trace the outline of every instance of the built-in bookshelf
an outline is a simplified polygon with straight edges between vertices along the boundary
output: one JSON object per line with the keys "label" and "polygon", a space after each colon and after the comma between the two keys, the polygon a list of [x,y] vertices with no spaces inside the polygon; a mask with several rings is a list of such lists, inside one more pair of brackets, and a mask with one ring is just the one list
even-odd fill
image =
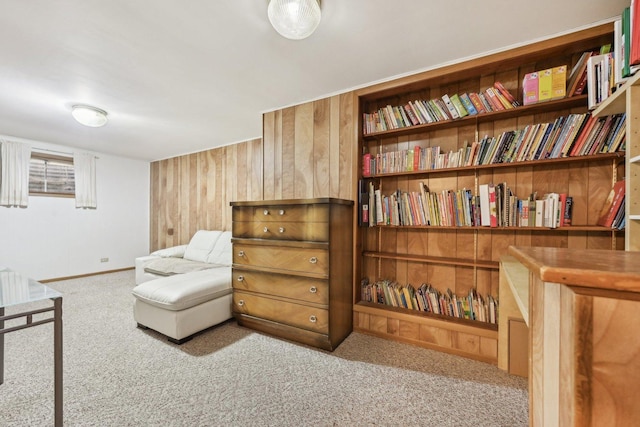
{"label": "built-in bookshelf", "polygon": [[[355,330],[497,364],[497,326],[489,316],[470,315],[461,304],[456,311],[450,304],[449,313],[435,312],[416,299],[415,305],[393,303],[376,289],[376,297],[371,297],[370,285],[387,283],[402,288],[408,285],[416,292],[421,288],[435,290],[440,295],[459,301],[476,294],[483,302],[495,301],[499,317],[499,260],[510,245],[619,250],[624,248],[624,231],[596,225],[603,205],[614,183],[623,177],[625,167],[624,138],[618,133],[626,127],[621,112],[613,112],[606,136],[593,134],[590,150],[571,150],[583,130],[587,139],[586,122],[598,120],[589,116],[585,94],[522,106],[522,81],[525,74],[562,65],[571,70],[587,50],[595,50],[612,41],[613,24],[605,24],[582,31],[358,90],[360,119],[358,195],[359,209],[366,204],[369,212],[360,211],[357,243],[360,256],[356,263],[354,322]],[[511,108],[430,121],[424,116],[412,120],[411,115],[420,114],[416,101],[449,98],[472,93],[483,93],[499,84],[516,102]],[[553,193],[572,201],[569,222],[560,221],[561,203],[557,202],[557,222],[537,225],[526,223],[513,213],[526,203]],[[493,224],[483,224],[477,214],[481,207],[481,189],[496,186],[509,187],[502,213],[510,209],[511,215]],[[403,106],[403,126],[391,127],[377,123],[376,115]],[[533,129],[540,136],[529,141],[527,151],[518,156],[506,157],[515,142]],[[449,222],[434,221],[434,207],[451,207]],[[376,201],[394,196],[388,206],[405,206],[404,212],[383,209]],[[555,150],[549,138],[555,132],[557,144],[566,143]],[[574,122],[572,139],[568,136],[570,120]],[[435,205],[422,202],[430,197],[436,200]],[[438,195],[448,195],[450,201],[438,200]]]}

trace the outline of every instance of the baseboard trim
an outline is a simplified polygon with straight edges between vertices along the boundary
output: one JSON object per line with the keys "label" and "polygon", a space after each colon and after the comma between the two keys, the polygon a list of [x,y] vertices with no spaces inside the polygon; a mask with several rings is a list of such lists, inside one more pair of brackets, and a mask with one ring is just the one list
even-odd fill
{"label": "baseboard trim", "polygon": [[132,270],[136,267],[127,267],[125,268],[117,269],[97,272],[78,275],[63,277],[49,279],[43,280],[39,280],[40,283],[47,283],[59,281],[66,280],[81,278],[99,275],[112,273],[130,270]]}

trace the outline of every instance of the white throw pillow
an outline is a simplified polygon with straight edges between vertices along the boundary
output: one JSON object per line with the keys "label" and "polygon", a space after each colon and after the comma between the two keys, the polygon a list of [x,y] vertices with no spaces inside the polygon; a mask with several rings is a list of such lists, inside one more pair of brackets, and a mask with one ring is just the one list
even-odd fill
{"label": "white throw pillow", "polygon": [[222,231],[217,231],[199,230],[194,235],[188,245],[183,258],[194,261],[206,262],[207,258],[219,237],[222,233]]}

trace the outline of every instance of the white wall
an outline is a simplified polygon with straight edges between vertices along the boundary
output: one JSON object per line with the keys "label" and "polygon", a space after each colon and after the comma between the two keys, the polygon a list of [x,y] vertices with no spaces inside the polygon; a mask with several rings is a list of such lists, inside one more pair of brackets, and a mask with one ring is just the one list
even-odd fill
{"label": "white wall", "polygon": [[[149,253],[149,162],[95,153],[98,158],[96,165],[97,195],[97,209],[76,209],[74,198],[40,197],[30,196],[28,208],[14,208],[0,207],[0,266],[5,266],[39,280],[73,276],[130,267],[134,267],[134,258]],[[72,153],[73,148],[10,137],[4,138],[30,143],[33,147]],[[108,258],[109,262],[101,262],[101,258]]]}

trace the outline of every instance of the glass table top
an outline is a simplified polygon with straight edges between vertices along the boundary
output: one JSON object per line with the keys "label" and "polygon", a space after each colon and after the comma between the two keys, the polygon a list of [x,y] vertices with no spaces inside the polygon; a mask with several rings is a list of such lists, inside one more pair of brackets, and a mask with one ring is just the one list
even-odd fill
{"label": "glass table top", "polygon": [[0,266],[0,307],[6,307],[53,298],[62,297],[62,294],[44,285],[37,281],[5,267]]}

